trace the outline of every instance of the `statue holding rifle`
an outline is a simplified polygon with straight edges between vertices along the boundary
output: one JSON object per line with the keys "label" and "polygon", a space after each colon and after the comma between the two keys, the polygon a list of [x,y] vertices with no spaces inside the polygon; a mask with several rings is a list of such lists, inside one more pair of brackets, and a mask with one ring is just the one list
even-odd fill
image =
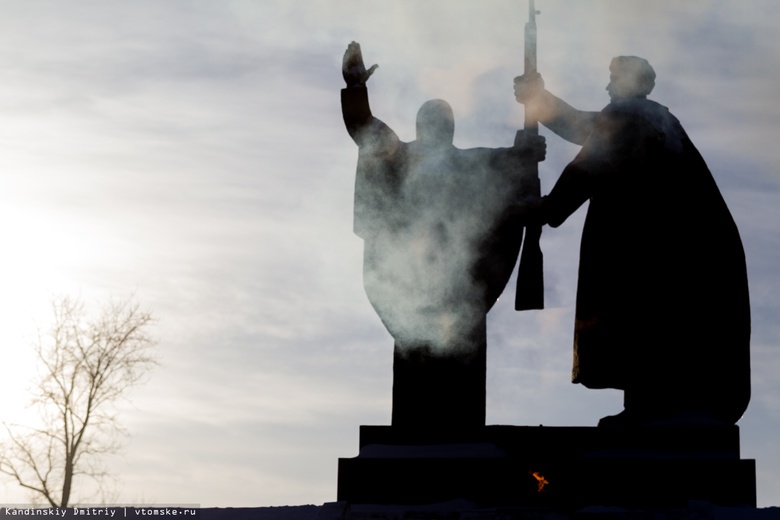
{"label": "statue holding rifle", "polygon": [[544,158],[545,148],[543,137],[527,138],[519,131],[514,147],[461,149],[453,147],[454,121],[451,107],[443,99],[424,102],[417,115],[417,139],[403,143],[391,129],[371,113],[366,82],[377,67],[365,68],[359,44],[352,42],[345,53],[342,69],[347,87],[341,91],[343,117],[348,132],[359,147],[355,189],[354,232],[364,240],[364,286],[370,302],[395,341],[392,426],[433,428],[476,427],[485,425],[486,359],[486,314],[502,292],[515,265],[521,245],[524,199],[534,193],[534,180],[529,167]]}
{"label": "statue holding rifle", "polygon": [[750,316],[745,257],[738,230],[707,166],[677,119],[663,106],[647,98],[655,84],[655,71],[645,59],[622,55],[612,60],[607,91],[612,101],[600,112],[578,111],[546,90],[539,73],[527,73],[515,79],[515,97],[532,117],[563,138],[583,147],[541,203],[540,220],[557,228],[586,201],[590,201],[582,235],[575,321],[573,381],[589,388],[614,388],[624,390],[624,412],[601,420],[602,426],[660,423],[685,423],[734,424],[745,411],[750,397],[750,367],[749,360]]}

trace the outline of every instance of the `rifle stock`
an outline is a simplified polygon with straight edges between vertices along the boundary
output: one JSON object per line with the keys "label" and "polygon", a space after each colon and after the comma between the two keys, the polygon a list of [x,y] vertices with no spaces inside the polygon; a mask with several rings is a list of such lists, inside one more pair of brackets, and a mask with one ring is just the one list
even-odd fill
{"label": "rifle stock", "polygon": [[[527,226],[525,230],[525,235],[518,269],[517,284],[515,295],[515,309],[519,311],[523,310],[544,309],[543,255],[539,243],[542,230],[541,226]],[[524,73],[528,74],[537,72],[537,50],[536,13],[534,0],[529,0],[529,10],[528,21],[525,26]],[[524,135],[529,136],[538,136],[538,121],[533,118],[532,112],[526,106],[524,116]],[[533,183],[533,195],[541,196],[540,184],[538,172],[538,162],[528,163],[529,175]]]}

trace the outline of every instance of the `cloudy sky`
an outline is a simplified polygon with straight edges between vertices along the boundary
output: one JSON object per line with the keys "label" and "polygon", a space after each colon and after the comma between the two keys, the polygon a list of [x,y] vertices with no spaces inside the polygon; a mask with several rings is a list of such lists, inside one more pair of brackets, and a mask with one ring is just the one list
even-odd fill
{"label": "cloudy sky", "polygon": [[[249,507],[335,501],[337,458],[356,456],[360,424],[390,424],[392,341],[366,300],[361,281],[362,241],[352,234],[352,202],[356,148],[342,126],[339,103],[341,57],[349,41],[360,41],[367,64],[380,64],[369,83],[373,111],[405,140],[413,139],[415,113],[430,98],[447,98],[456,113],[456,146],[509,146],[522,121],[522,107],[514,102],[511,79],[522,71],[524,1],[407,0],[83,1],[0,0],[0,343],[0,421],[24,420],[28,384],[35,371],[28,343],[48,319],[52,295],[70,294],[96,304],[110,295],[131,296],[154,312],[161,364],[121,408],[129,433],[122,455],[108,461],[116,476],[111,502]],[[739,3],[722,0],[586,0],[539,0],[539,67],[550,90],[581,109],[598,110],[607,104],[608,61],[617,54],[647,57],[659,74],[653,97],[677,115],[709,164],[743,236],[749,269],[753,322],[753,399],[741,423],[743,457],[757,459],[758,505],[780,505],[780,290],[780,193],[779,98],[780,58],[776,37],[780,5],[773,0]],[[561,228],[544,232],[547,310],[516,314],[510,297],[502,298],[489,317],[488,424],[590,425],[623,407],[619,392],[587,390],[569,383],[578,248],[583,214],[582,209]],[[548,134],[548,160],[540,167],[546,191],[578,148]],[[8,480],[0,480],[0,502],[27,502],[29,496]],[[96,501],[90,482],[77,483],[85,500]]]}

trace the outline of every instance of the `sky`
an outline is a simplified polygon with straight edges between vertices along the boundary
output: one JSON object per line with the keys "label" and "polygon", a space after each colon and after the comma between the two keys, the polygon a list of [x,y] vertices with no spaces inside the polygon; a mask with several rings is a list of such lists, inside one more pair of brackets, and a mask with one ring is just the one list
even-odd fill
{"label": "sky", "polygon": [[[50,302],[58,295],[73,295],[96,307],[110,297],[132,297],[154,314],[160,366],[118,406],[127,433],[122,452],[105,460],[115,477],[103,499],[112,503],[197,504],[207,507],[319,504],[336,500],[337,458],[357,455],[359,425],[390,423],[393,342],[370,306],[362,287],[362,241],[352,233],[352,202],[357,149],[342,125],[339,102],[341,57],[349,41],[360,41],[367,65],[380,64],[368,84],[373,112],[406,140],[413,140],[415,111],[429,98],[445,98],[455,110],[455,146],[510,146],[524,110],[513,100],[512,79],[523,71],[523,28],[528,10],[524,1],[407,0],[83,1],[1,0],[0,36],[0,422],[22,422],[30,417],[28,389],[36,372],[30,344],[50,318]],[[659,77],[651,98],[671,108],[705,158],[740,229],[747,257],[752,307],[752,402],[740,423],[742,457],[757,460],[758,506],[780,505],[780,272],[780,148],[774,141],[780,129],[780,52],[776,36],[780,7],[776,1],[537,0],[539,67],[549,90],[581,110],[601,110],[607,103],[608,64],[614,55],[638,55],[649,60]],[[501,298],[488,317],[487,424],[590,426],[623,408],[619,391],[586,389],[570,383],[571,345],[579,243],[585,207],[559,228],[543,232],[547,309],[516,313],[511,293]],[[548,140],[548,159],[539,167],[545,192],[579,149],[542,129]],[[29,503],[28,493],[0,477],[0,503]],[[77,481],[77,494],[90,504],[102,499],[90,481]]]}

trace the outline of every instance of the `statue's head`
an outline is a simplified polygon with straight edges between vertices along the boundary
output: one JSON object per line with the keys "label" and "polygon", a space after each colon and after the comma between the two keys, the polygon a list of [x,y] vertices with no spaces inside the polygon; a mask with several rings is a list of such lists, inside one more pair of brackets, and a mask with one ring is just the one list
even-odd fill
{"label": "statue's head", "polygon": [[454,134],[454,119],[451,107],[446,101],[438,99],[425,102],[418,111],[416,123],[417,141],[425,145],[439,146],[442,145],[452,145]]}
{"label": "statue's head", "polygon": [[655,85],[655,72],[647,60],[634,56],[618,56],[613,59],[610,65],[610,81],[606,88],[613,101],[632,98],[644,98],[651,92]]}

